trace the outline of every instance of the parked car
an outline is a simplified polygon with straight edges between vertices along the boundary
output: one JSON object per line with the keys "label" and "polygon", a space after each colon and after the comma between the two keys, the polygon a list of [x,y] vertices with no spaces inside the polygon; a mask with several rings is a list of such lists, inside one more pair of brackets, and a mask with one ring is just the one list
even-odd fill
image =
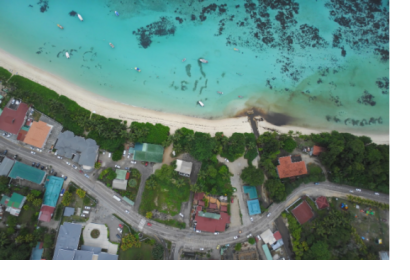
{"label": "parked car", "polygon": [[118,225],[122,230],[123,226],[122,224],[121,224]]}
{"label": "parked car", "polygon": [[85,217],[86,215],[85,214],[81,214],[81,217]]}
{"label": "parked car", "polygon": [[73,168],[75,169],[79,168],[77,166],[73,165]]}
{"label": "parked car", "polygon": [[53,176],[57,176],[57,172],[54,172]]}
{"label": "parked car", "polygon": [[260,242],[261,238],[260,235],[257,235],[257,238]]}
{"label": "parked car", "polygon": [[65,192],[65,189],[62,189],[60,193],[61,198],[64,194]]}
{"label": "parked car", "polygon": [[33,151],[31,151],[31,154],[37,154]]}
{"label": "parked car", "polygon": [[252,234],[250,234],[245,237],[249,238],[252,237]]}
{"label": "parked car", "polygon": [[230,162],[229,161],[226,157],[225,160],[226,162]]}
{"label": "parked car", "polygon": [[54,173],[54,169],[51,169],[50,172],[50,174],[53,174]]}
{"label": "parked car", "polygon": [[61,156],[57,156],[58,159],[62,159],[62,157]]}
{"label": "parked car", "polygon": [[217,245],[216,249],[219,250],[220,246],[221,245]]}
{"label": "parked car", "polygon": [[239,236],[234,236],[234,240],[236,240],[238,237]]}
{"label": "parked car", "polygon": [[42,152],[42,150],[38,148],[37,149],[38,152]]}
{"label": "parked car", "polygon": [[4,150],[3,154],[6,155],[8,151],[7,149],[5,150]]}
{"label": "parked car", "polygon": [[234,198],[232,196],[231,201],[232,204],[234,202]]}
{"label": "parked car", "polygon": [[185,216],[181,213],[179,213],[179,216],[183,217]]}
{"label": "parked car", "polygon": [[18,155],[17,154],[12,158],[17,159]]}
{"label": "parked car", "polygon": [[64,176],[66,175],[61,175],[62,178],[66,177]]}
{"label": "parked car", "polygon": [[203,248],[199,248],[199,250],[203,251],[205,249]]}
{"label": "parked car", "polygon": [[92,208],[88,206],[85,206],[84,208],[89,210],[90,209]]}
{"label": "parked car", "polygon": [[129,214],[129,211],[127,210],[125,210],[125,213]]}
{"label": "parked car", "polygon": [[214,235],[219,235],[219,232],[214,232]]}
{"label": "parked car", "polygon": [[128,153],[127,158],[130,158],[130,154],[129,155]]}
{"label": "parked car", "polygon": [[250,219],[253,223],[253,217],[250,217]]}
{"label": "parked car", "polygon": [[148,166],[148,162],[145,162],[145,166]]}
{"label": "parked car", "polygon": [[41,166],[41,170],[44,170],[45,166]]}
{"label": "parked car", "polygon": [[32,164],[33,168],[36,164],[34,161]]}
{"label": "parked car", "polygon": [[110,154],[109,152],[108,157],[111,158],[111,153]]}
{"label": "parked car", "polygon": [[136,164],[136,161],[131,161],[131,164]]}
{"label": "parked car", "polygon": [[86,178],[90,178],[88,174],[84,174],[84,175]]}
{"label": "parked car", "polygon": [[361,192],[361,189],[356,189],[356,191]]}
{"label": "parked car", "polygon": [[152,224],[151,223],[147,223],[147,226],[152,226]]}
{"label": "parked car", "polygon": [[270,217],[271,215],[270,211],[267,215],[267,217]]}
{"label": "parked car", "polygon": [[68,162],[65,163],[70,166],[71,164]]}
{"label": "parked car", "polygon": [[121,228],[117,228],[117,230],[121,233],[122,233],[122,229]]}
{"label": "parked car", "polygon": [[40,165],[40,163],[37,163],[36,166],[37,169]]}
{"label": "parked car", "polygon": [[118,234],[116,234],[116,237],[119,239],[121,239],[121,236]]}
{"label": "parked car", "polygon": [[66,181],[68,177],[69,176],[65,176],[64,179],[64,181]]}
{"label": "parked car", "polygon": [[201,233],[201,230],[196,230],[197,233]]}
{"label": "parked car", "polygon": [[351,193],[354,193],[354,191],[352,190],[348,191]]}
{"label": "parked car", "polygon": [[375,195],[379,195],[380,194],[376,192]]}

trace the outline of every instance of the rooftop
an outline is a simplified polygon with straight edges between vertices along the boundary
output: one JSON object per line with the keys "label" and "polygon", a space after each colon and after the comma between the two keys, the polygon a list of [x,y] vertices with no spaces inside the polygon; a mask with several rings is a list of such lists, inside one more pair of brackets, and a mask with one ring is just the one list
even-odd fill
{"label": "rooftop", "polygon": [[50,222],[50,221],[52,217],[52,213],[53,215],[55,207],[48,206],[43,204],[40,210],[38,220],[45,222]]}
{"label": "rooftop", "polygon": [[61,177],[49,176],[46,179],[45,188],[45,192],[43,200],[43,204],[47,205],[48,206],[55,207],[57,203],[64,181],[65,180]]}
{"label": "rooftop", "polygon": [[112,188],[116,189],[125,190],[126,190],[127,186],[127,180],[114,179],[112,184]]}
{"label": "rooftop", "polygon": [[268,244],[263,244],[262,247],[263,250],[268,261],[269,260],[273,260],[272,256],[267,245]]}
{"label": "rooftop", "polygon": [[303,202],[293,209],[292,212],[293,214],[300,224],[303,224],[310,220],[313,216],[313,214],[312,210],[309,205],[306,201],[303,201]]}
{"label": "rooftop", "polygon": [[40,121],[38,122],[33,122],[28,132],[25,137],[24,142],[25,143],[29,145],[31,145],[38,148],[43,148],[45,143],[52,128],[52,126],[44,122]]}
{"label": "rooftop", "polygon": [[14,164],[14,160],[10,159],[6,157],[3,157],[1,162],[0,165],[0,176],[8,176],[8,175]]}
{"label": "rooftop", "polygon": [[250,216],[254,215],[261,214],[260,203],[259,205],[259,200],[255,199],[256,200],[248,200],[247,202],[249,214]]}
{"label": "rooftop", "polygon": [[10,178],[17,179],[19,178],[27,180],[37,184],[42,184],[43,181],[46,175],[47,174],[43,171],[34,167],[24,164],[20,162],[16,161],[9,175]]}
{"label": "rooftop", "polygon": [[177,159],[176,163],[177,167],[176,167],[175,171],[186,174],[190,175],[192,170],[193,164],[192,162],[188,162]]}
{"label": "rooftop", "polygon": [[1,130],[17,135],[21,128],[24,122],[29,107],[28,105],[24,103],[20,103],[18,106],[17,110],[14,110],[8,107],[4,108],[2,113],[0,116],[0,130]]}
{"label": "rooftop", "polygon": [[244,193],[248,194],[249,195],[249,199],[257,199],[258,197],[258,196],[257,192],[256,187],[252,186],[243,186]]}
{"label": "rooftop", "polygon": [[60,226],[56,243],[55,247],[53,260],[63,260],[70,259],[70,260],[74,259],[74,254],[75,254],[74,250],[77,250],[82,230],[82,225],[65,222],[64,224]]}
{"label": "rooftop", "polygon": [[134,149],[134,160],[152,162],[161,163],[163,159],[164,147],[163,147],[159,145],[143,143],[136,143]]}
{"label": "rooftop", "polygon": [[[226,213],[221,212],[220,214],[210,215],[214,218],[208,217],[209,215],[207,214],[215,214],[213,213],[204,213],[208,215],[203,215],[202,208],[201,206],[198,206],[196,212],[195,220],[197,221],[196,229],[199,230],[209,232],[221,232],[225,231],[226,225],[226,224],[230,223],[230,216]],[[218,216],[215,215],[219,215],[219,219],[214,219]]]}
{"label": "rooftop", "polygon": [[69,207],[65,207],[63,216],[67,216],[68,217],[74,215],[75,211],[75,208]]}
{"label": "rooftop", "polygon": [[316,155],[318,155],[322,152],[326,151],[326,148],[315,145],[313,147],[312,155],[318,156]]}
{"label": "rooftop", "polygon": [[11,208],[21,209],[23,205],[25,200],[25,196],[23,196],[17,193],[13,193],[9,200],[7,204],[7,207],[13,207]]}
{"label": "rooftop", "polygon": [[276,240],[275,241],[274,236],[271,230],[269,229],[265,230],[262,234],[261,232],[260,236],[264,242],[264,243],[272,245]]}
{"label": "rooftop", "polygon": [[329,207],[329,204],[326,197],[322,196],[321,196],[316,199],[316,204],[319,210],[320,209],[321,209]]}
{"label": "rooftop", "polygon": [[285,178],[298,176],[307,174],[307,170],[306,165],[304,161],[296,162],[292,162],[291,157],[292,156],[286,156],[288,157],[283,157],[279,158],[279,163],[281,164],[277,166],[277,170],[278,172],[279,178]]}
{"label": "rooftop", "polygon": [[116,179],[123,180],[127,179],[126,178],[127,171],[122,169],[116,169]]}
{"label": "rooftop", "polygon": [[79,165],[91,166],[93,167],[97,159],[99,147],[94,139],[86,139],[82,137],[75,136],[73,132],[69,131],[65,131],[58,136],[57,142],[54,148],[57,149],[57,154],[70,159],[75,155],[76,155],[73,160],[74,162],[78,162]]}
{"label": "rooftop", "polygon": [[35,246],[32,250],[32,253],[30,259],[31,260],[41,260],[42,255],[44,250],[42,246],[43,246],[42,242],[37,242],[36,248]]}
{"label": "rooftop", "polygon": [[277,232],[273,233],[274,239],[277,241],[281,239],[282,239],[282,237],[279,231],[275,231]]}

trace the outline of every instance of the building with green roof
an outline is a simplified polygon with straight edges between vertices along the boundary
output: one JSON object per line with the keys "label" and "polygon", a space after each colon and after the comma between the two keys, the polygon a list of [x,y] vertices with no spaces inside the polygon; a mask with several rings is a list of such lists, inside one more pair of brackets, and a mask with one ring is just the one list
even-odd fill
{"label": "building with green roof", "polygon": [[54,207],[56,206],[62,187],[64,183],[64,179],[61,177],[51,176],[47,176],[46,182],[45,185],[45,192],[43,200],[43,205]]}
{"label": "building with green roof", "polygon": [[256,187],[252,186],[243,186],[244,193],[249,195],[249,199],[257,199],[258,197],[258,196],[257,192]]}
{"label": "building with green roof", "polygon": [[139,161],[145,161],[150,162],[161,163],[163,159],[164,147],[160,145],[144,143],[136,143],[134,147],[134,154],[133,159]]}
{"label": "building with green roof", "polygon": [[21,195],[17,193],[13,193],[11,197],[9,197],[4,195],[1,201],[0,200],[0,205],[4,206],[6,207],[6,211],[15,216],[19,216],[21,210],[26,200],[26,197]]}
{"label": "building with green roof", "polygon": [[204,212],[200,211],[199,210],[198,215],[201,217],[214,219],[219,220],[221,217],[221,215],[216,213]]}
{"label": "building with green roof", "polygon": [[9,172],[9,177],[15,179],[22,179],[27,180],[40,185],[44,182],[46,176],[46,172],[43,171],[34,167],[24,164],[20,162],[16,161],[10,173]]}
{"label": "building with green roof", "polygon": [[116,179],[122,180],[126,180],[127,170],[120,169],[116,169]]}
{"label": "building with green roof", "polygon": [[263,246],[262,244],[262,248],[264,252],[267,259],[268,260],[273,260],[272,256],[267,245],[268,244],[264,244]]}

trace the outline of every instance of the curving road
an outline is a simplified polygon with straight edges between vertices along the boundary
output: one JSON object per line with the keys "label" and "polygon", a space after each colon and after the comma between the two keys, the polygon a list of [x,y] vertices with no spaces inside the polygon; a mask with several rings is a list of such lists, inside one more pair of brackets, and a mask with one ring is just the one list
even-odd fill
{"label": "curving road", "polygon": [[[151,221],[152,226],[146,226],[146,218],[139,214],[131,206],[127,205],[123,202],[116,201],[112,196],[116,193],[108,188],[91,176],[89,180],[76,170],[66,164],[66,160],[60,160],[54,155],[45,151],[34,155],[30,153],[30,150],[20,145],[0,137],[0,147],[7,150],[12,154],[17,154],[26,161],[35,162],[40,162],[46,165],[51,165],[53,169],[67,176],[71,181],[80,186],[97,199],[100,205],[115,213],[132,226],[145,234],[152,235],[178,243],[177,246],[182,246],[194,249],[202,247],[214,248],[220,244],[228,244],[234,241],[233,236],[237,235],[238,231],[242,231],[241,236],[234,242],[241,241],[245,241],[248,234],[251,233],[255,236],[266,230],[268,224],[274,221],[284,210],[289,205],[303,195],[319,196],[319,195],[339,197],[345,197],[350,194],[350,190],[354,190],[354,195],[373,200],[385,203],[389,203],[389,196],[384,194],[376,195],[372,191],[364,190],[360,192],[356,192],[354,187],[334,184],[329,182],[320,183],[319,185],[309,184],[301,186],[292,192],[284,202],[278,204],[274,204],[268,209],[271,214],[269,218],[265,215],[255,218],[255,221],[245,226],[230,228],[226,231],[217,235],[210,233],[196,233],[191,229],[187,229],[181,230]],[[125,210],[129,211],[128,215]]]}

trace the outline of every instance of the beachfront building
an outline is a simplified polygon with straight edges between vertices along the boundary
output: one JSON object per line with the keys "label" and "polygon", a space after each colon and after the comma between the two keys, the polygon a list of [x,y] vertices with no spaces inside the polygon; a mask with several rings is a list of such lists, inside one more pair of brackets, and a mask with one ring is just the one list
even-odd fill
{"label": "beachfront building", "polygon": [[46,222],[50,222],[51,219],[53,215],[61,190],[64,183],[64,179],[60,177],[50,176],[48,176],[46,180],[45,187],[45,191],[43,199],[43,203],[39,213],[38,220],[41,221]]}
{"label": "beachfront building", "polygon": [[4,195],[3,196],[0,202],[0,205],[6,207],[5,211],[10,213],[11,215],[15,216],[19,216],[19,215],[24,204],[26,200],[26,197],[21,195],[17,193],[13,193],[11,197]]}
{"label": "beachfront building", "polygon": [[10,172],[8,176],[11,178],[16,179],[21,179],[25,180],[41,185],[44,181],[46,176],[46,172],[42,170],[36,168],[22,163],[17,161],[16,161]]}
{"label": "beachfront building", "polygon": [[59,134],[57,141],[54,147],[57,150],[55,155],[59,155],[63,157],[71,160],[79,164],[83,169],[88,170],[93,169],[98,157],[98,153],[99,147],[94,139],[86,139],[83,137],[75,136],[73,132],[69,131],[64,132]]}
{"label": "beachfront building", "polygon": [[50,134],[53,126],[42,121],[36,122],[35,121],[30,123],[29,129],[22,140],[21,141],[26,144],[36,148],[42,149],[45,145],[48,138]]}
{"label": "beachfront building", "polygon": [[292,156],[284,156],[286,157],[281,157],[278,159],[279,163],[277,167],[277,172],[279,176],[280,179],[287,178],[289,178],[308,174],[306,165],[304,161],[301,161],[292,159]]}
{"label": "beachfront building", "polygon": [[77,224],[65,222],[60,228],[58,234],[54,252],[53,260],[118,260],[118,255],[109,254],[101,251],[103,250],[97,247],[87,246],[82,245],[80,251],[78,248],[81,234],[82,234],[82,224]]}
{"label": "beachfront building", "polygon": [[144,143],[136,143],[134,147],[129,149],[129,153],[133,153],[133,159],[137,161],[148,162],[161,163],[163,159],[164,147],[160,145]]}
{"label": "beachfront building", "polygon": [[13,99],[13,100],[8,107],[4,108],[0,116],[0,130],[15,135],[17,135],[25,122],[27,118],[27,113],[29,109],[28,105],[19,101]]}
{"label": "beachfront building", "polygon": [[190,177],[192,171],[193,163],[177,159],[176,162],[177,167],[176,167],[175,171],[179,173],[179,175],[186,177]]}
{"label": "beachfront building", "polygon": [[310,152],[310,156],[317,156],[321,153],[326,151],[326,148],[319,146],[315,145],[311,148]]}

